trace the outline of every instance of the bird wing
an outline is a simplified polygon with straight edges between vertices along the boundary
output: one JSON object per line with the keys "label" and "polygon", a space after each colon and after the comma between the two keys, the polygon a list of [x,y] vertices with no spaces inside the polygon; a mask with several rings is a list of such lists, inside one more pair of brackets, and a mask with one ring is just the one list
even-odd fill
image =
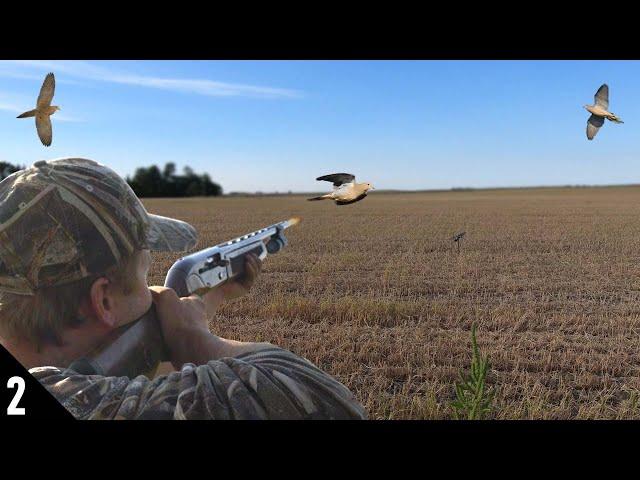
{"label": "bird wing", "polygon": [[338,187],[346,183],[354,182],[355,176],[351,174],[345,173],[337,173],[335,174],[331,174],[322,176],[315,179],[318,181],[328,181],[333,182],[334,187]]}
{"label": "bird wing", "polygon": [[50,146],[52,142],[52,127],[49,115],[43,114],[38,114],[35,119],[37,131],[39,137],[44,146]]}
{"label": "bird wing", "polygon": [[55,78],[53,73],[49,73],[45,78],[38,97],[36,107],[39,109],[45,107],[50,106],[52,100],[54,95],[55,87]]}
{"label": "bird wing", "polygon": [[598,90],[595,95],[594,99],[595,105],[599,106],[607,110],[609,106],[609,90],[607,84],[603,84]]}
{"label": "bird wing", "polygon": [[590,141],[594,138],[600,128],[604,123],[604,117],[597,116],[592,114],[589,118],[587,122],[587,137]]}
{"label": "bird wing", "polygon": [[333,197],[338,199],[343,198],[353,197],[354,193],[353,183],[348,183],[346,184],[342,184],[339,186],[334,186],[333,192]]}

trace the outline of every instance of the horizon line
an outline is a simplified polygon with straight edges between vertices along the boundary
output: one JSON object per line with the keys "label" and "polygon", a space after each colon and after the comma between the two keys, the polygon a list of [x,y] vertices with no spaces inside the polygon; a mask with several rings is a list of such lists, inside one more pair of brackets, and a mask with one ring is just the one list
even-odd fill
{"label": "horizon line", "polygon": [[[640,187],[640,183],[621,183],[617,184],[559,184],[524,186],[501,186],[479,187],[452,187],[448,189],[376,189],[375,192],[382,193],[434,193],[457,192],[480,191],[507,190],[559,189],[569,189],[573,188],[577,189],[588,188],[621,188]],[[323,192],[319,191],[272,191],[268,192],[258,191],[230,191],[219,196],[276,196],[315,195]],[[168,197],[145,197],[148,198],[170,198]],[[184,199],[189,197],[180,197]]]}

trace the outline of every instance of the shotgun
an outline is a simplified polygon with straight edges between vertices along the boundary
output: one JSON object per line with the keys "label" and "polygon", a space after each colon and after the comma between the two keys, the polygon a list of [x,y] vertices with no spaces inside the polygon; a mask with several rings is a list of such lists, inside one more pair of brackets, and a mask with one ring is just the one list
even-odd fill
{"label": "shotgun", "polygon": [[[266,227],[212,247],[209,247],[177,260],[168,271],[165,281],[165,286],[174,289],[180,298],[194,294],[201,295],[225,282],[236,278],[244,273],[245,256],[253,252],[262,261],[269,254],[277,253],[288,244],[284,230],[298,223],[299,218],[293,218]],[[131,378],[143,374],[152,374],[161,362],[169,360],[154,304],[150,308],[141,318],[114,330],[102,345],[85,357],[75,360],[68,368],[80,374],[108,376],[125,376]]]}

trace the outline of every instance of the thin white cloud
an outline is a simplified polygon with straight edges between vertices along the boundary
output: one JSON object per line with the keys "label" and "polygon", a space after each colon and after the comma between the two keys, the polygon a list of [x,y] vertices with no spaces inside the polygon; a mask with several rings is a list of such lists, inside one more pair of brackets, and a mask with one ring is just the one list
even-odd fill
{"label": "thin white cloud", "polygon": [[[31,73],[15,69],[15,66],[11,65],[8,65],[8,62],[0,61],[0,77],[22,79],[42,81],[44,80],[44,76],[40,73]],[[55,83],[61,84],[65,84],[82,85],[82,81],[73,80],[66,78],[61,79],[57,78]]]}
{"label": "thin white cloud", "polygon": [[37,69],[64,73],[70,76],[92,80],[179,92],[218,97],[290,98],[298,98],[302,96],[299,91],[288,89],[221,82],[205,79],[183,79],[158,77],[118,72],[93,63],[82,61],[52,61],[16,60],[16,61],[0,61],[0,75],[29,75],[24,69]]}
{"label": "thin white cloud", "polygon": [[2,101],[0,101],[0,110],[14,112],[19,113],[23,112],[21,110],[14,105],[6,103]]}
{"label": "thin white cloud", "polygon": [[85,120],[80,118],[75,117],[66,115],[65,114],[55,113],[53,117],[54,121],[71,122],[85,122]]}

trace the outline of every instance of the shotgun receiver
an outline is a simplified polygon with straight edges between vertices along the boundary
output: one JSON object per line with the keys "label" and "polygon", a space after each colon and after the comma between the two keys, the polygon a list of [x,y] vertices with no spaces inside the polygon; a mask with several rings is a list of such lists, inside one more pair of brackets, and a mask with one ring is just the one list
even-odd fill
{"label": "shotgun receiver", "polygon": [[[236,278],[244,273],[245,256],[253,252],[261,261],[269,254],[277,253],[288,244],[283,230],[298,223],[299,218],[293,218],[269,226],[215,246],[209,247],[182,258],[175,262],[169,270],[165,280],[165,286],[174,289],[180,298],[194,294],[202,295],[211,289],[225,282]],[[73,362],[68,368],[80,374],[108,376],[125,376],[132,378],[141,374],[154,373],[160,362],[169,360],[160,325],[156,315],[154,303],[140,319],[116,329],[101,346],[88,355]]]}

